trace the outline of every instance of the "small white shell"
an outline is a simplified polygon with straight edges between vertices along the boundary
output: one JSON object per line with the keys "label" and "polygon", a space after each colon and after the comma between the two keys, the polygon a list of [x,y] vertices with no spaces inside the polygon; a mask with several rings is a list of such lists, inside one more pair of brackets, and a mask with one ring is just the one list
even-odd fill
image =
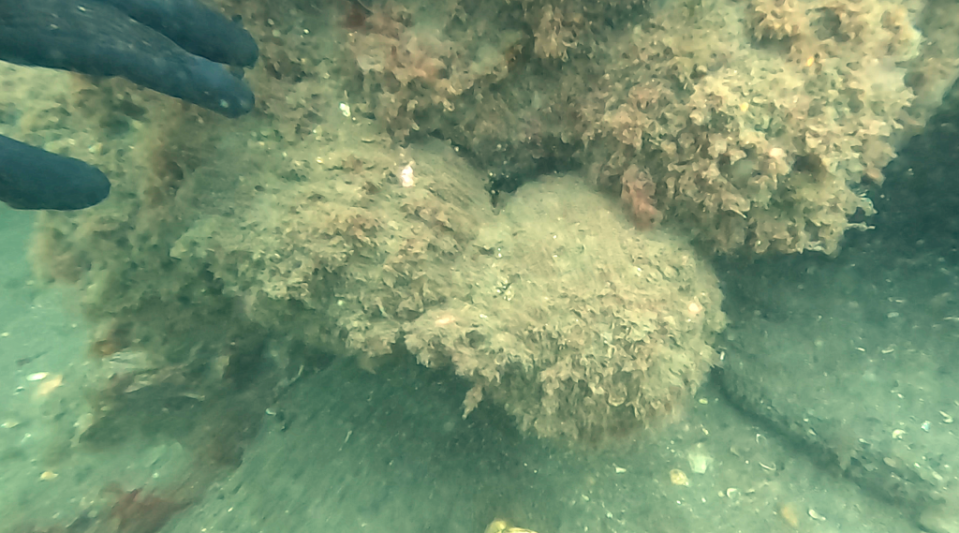
{"label": "small white shell", "polygon": [[410,161],[402,170],[400,174],[399,179],[401,186],[408,188],[409,187],[413,187],[415,183],[414,177],[413,166],[416,162]]}
{"label": "small white shell", "polygon": [[703,453],[695,451],[692,451],[688,453],[687,457],[691,471],[697,474],[704,474],[715,460],[711,457]]}

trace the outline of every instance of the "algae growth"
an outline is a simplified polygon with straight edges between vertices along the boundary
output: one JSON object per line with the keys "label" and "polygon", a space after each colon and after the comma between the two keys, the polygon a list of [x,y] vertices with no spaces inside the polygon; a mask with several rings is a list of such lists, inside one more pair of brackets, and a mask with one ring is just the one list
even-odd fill
{"label": "algae growth", "polygon": [[[282,388],[328,354],[354,358],[368,370],[389,374],[391,365],[421,364],[448,369],[469,383],[464,412],[489,399],[537,435],[598,442],[652,424],[678,409],[718,359],[711,340],[723,326],[720,290],[708,264],[709,252],[836,252],[846,229],[863,227],[873,207],[864,194],[907,137],[921,127],[957,75],[956,5],[940,2],[674,2],[654,6],[641,2],[384,2],[344,20],[309,2],[222,2],[228,12],[240,14],[261,46],[261,62],[247,77],[259,101],[252,114],[232,122],[115,80],[76,80],[76,91],[22,123],[47,146],[98,164],[114,181],[114,194],[98,208],[75,214],[46,214],[39,224],[34,253],[47,277],[75,285],[98,328],[91,348],[102,357],[142,361],[139,386],[160,398],[211,391],[245,371]],[[64,143],[63,128],[78,130]],[[108,419],[116,408],[95,413]]]}

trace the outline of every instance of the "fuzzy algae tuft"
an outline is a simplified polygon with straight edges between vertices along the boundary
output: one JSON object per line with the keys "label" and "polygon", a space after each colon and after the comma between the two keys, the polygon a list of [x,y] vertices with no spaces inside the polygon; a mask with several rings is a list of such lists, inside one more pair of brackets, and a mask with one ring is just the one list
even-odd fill
{"label": "fuzzy algae tuft", "polygon": [[662,418],[702,382],[708,369],[719,359],[709,343],[724,324],[717,279],[689,245],[674,233],[658,229],[637,234],[617,203],[591,190],[579,176],[548,177],[523,185],[498,216],[481,228],[471,256],[459,266],[473,287],[468,301],[453,300],[429,310],[406,328],[405,344],[420,362],[430,366],[449,365],[475,383],[466,400],[467,414],[484,396],[505,407],[524,429],[532,429],[539,435],[591,441],[626,432]]}

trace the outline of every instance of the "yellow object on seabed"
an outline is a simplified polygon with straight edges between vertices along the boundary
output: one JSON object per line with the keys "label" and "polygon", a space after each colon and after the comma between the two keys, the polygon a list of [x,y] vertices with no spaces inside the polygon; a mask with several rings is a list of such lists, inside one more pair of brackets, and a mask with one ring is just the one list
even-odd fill
{"label": "yellow object on seabed", "polygon": [[485,533],[537,533],[527,529],[514,527],[510,526],[508,522],[504,520],[495,520],[489,524],[485,530]]}

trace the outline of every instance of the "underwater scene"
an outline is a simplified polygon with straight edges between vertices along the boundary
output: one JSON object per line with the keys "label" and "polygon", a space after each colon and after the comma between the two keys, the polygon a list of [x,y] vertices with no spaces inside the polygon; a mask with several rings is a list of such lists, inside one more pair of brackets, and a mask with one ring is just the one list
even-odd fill
{"label": "underwater scene", "polygon": [[0,533],[839,533],[959,533],[959,68],[959,1],[949,0],[0,0]]}

